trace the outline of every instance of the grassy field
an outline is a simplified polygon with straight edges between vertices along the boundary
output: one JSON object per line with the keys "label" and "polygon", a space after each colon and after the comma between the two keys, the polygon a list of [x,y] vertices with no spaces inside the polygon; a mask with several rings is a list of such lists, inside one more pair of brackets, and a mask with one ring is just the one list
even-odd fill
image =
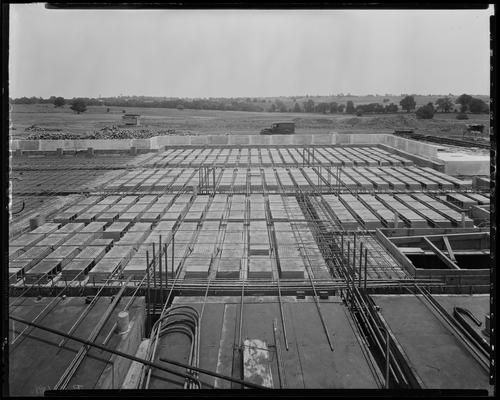
{"label": "grassy field", "polygon": [[[173,129],[182,134],[258,134],[261,129],[279,121],[290,121],[296,123],[296,133],[363,132],[391,132],[395,129],[408,128],[424,134],[451,136],[461,135],[465,124],[480,123],[488,126],[489,114],[470,115],[470,120],[460,121],[455,118],[456,114],[436,114],[432,120],[418,120],[413,113],[405,113],[358,116],[342,114],[268,113],[270,112],[249,112],[151,108],[127,108],[126,113],[139,113],[142,117],[141,128],[154,128]],[[88,107],[88,111],[79,115],[72,112],[69,107],[57,108],[50,104],[37,104],[33,105],[12,105],[10,114],[11,124],[10,134],[12,138],[25,138],[31,133],[24,130],[33,125],[42,128],[56,128],[70,134],[85,135],[97,130],[114,125],[121,125],[122,108],[111,107],[110,112],[106,112],[106,107]]]}

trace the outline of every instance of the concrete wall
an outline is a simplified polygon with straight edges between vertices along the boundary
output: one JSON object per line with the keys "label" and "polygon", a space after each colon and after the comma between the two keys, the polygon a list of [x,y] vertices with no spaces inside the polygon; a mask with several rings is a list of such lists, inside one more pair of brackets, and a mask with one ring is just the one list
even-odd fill
{"label": "concrete wall", "polygon": [[436,159],[438,158],[438,149],[444,147],[442,146],[429,144],[427,143],[409,139],[408,139],[388,134],[383,136],[381,143],[383,143],[401,150],[417,155],[429,158]]}
{"label": "concrete wall", "polygon": [[139,151],[161,150],[173,146],[222,146],[233,145],[250,146],[271,145],[278,146],[297,145],[301,146],[314,145],[388,145],[404,156],[413,155],[414,160],[421,164],[431,166],[452,175],[487,175],[489,171],[489,160],[464,163],[464,159],[441,159],[438,150],[446,147],[394,136],[390,134],[378,133],[328,133],[323,134],[267,135],[231,135],[159,136],[148,139],[94,140],[11,140],[11,150],[34,151],[56,151],[59,147],[67,151],[93,148],[97,151],[128,150],[133,146]]}

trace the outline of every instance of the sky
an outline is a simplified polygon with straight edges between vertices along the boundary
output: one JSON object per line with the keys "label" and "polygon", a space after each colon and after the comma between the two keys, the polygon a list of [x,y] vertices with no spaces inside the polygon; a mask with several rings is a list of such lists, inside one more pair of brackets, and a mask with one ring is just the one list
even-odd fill
{"label": "sky", "polygon": [[492,6],[485,10],[54,10],[46,9],[43,3],[10,5],[9,86],[10,98],[62,96],[66,98],[131,95],[202,98],[209,97],[264,97],[306,95],[353,94],[489,94],[489,16],[493,14]]}

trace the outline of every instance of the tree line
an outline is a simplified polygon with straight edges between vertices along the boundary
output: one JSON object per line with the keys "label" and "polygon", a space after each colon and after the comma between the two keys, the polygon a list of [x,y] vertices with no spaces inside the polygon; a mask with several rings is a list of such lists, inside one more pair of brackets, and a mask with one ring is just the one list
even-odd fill
{"label": "tree line", "polygon": [[[291,104],[278,99],[274,100],[251,98],[225,99],[221,98],[195,99],[139,97],[80,98],[66,99],[61,97],[52,96],[46,99],[39,97],[9,99],[14,104],[52,104],[56,107],[63,107],[67,103],[71,104],[71,109],[78,113],[86,111],[86,106],[101,106],[110,107],[140,107],[209,110],[261,112],[281,112],[334,114],[339,113],[354,114],[358,116],[370,114],[398,113],[399,109],[398,105],[393,103],[388,104],[374,103],[355,105],[353,101],[348,101],[344,104],[336,102],[315,102],[311,99],[301,102],[291,97]],[[465,116],[467,112],[474,113],[489,113],[489,107],[484,101],[466,94],[462,94],[454,101],[449,97],[440,98],[421,107],[416,110],[416,104],[414,96],[406,96],[400,101],[399,105],[403,111],[410,112],[415,111],[417,118],[432,118],[435,112],[449,113],[453,111],[458,112],[454,104],[460,105],[457,118]],[[390,99],[384,99],[382,103],[388,103]]]}

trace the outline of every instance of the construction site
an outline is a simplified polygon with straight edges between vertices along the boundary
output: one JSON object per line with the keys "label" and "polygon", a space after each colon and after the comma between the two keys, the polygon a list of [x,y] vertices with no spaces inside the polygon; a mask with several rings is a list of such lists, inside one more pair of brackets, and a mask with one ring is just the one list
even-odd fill
{"label": "construction site", "polygon": [[9,394],[38,397],[62,390],[133,389],[371,389],[447,389],[486,395],[493,393],[494,336],[490,305],[495,240],[490,240],[490,162],[489,151],[418,141],[389,134],[334,134],[170,136],[124,140],[11,140],[10,209],[8,268],[9,318]]}

